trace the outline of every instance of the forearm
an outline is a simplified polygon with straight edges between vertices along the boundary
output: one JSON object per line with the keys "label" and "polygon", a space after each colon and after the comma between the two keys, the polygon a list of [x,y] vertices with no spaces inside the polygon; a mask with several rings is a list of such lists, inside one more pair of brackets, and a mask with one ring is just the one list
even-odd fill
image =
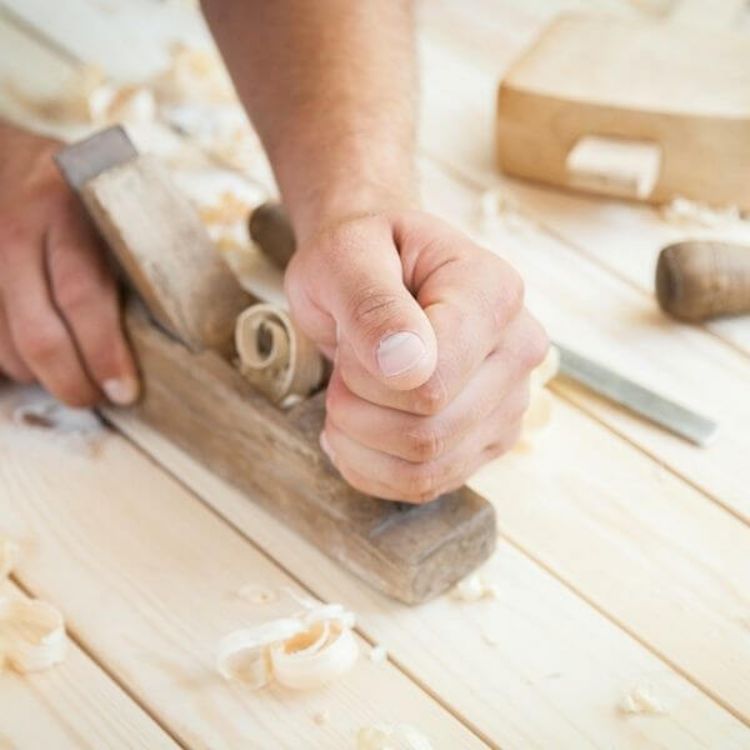
{"label": "forearm", "polygon": [[297,232],[303,238],[328,223],[347,217],[415,203],[414,150],[415,69],[412,12],[409,0],[252,0],[203,0],[203,8],[239,93],[264,144]]}

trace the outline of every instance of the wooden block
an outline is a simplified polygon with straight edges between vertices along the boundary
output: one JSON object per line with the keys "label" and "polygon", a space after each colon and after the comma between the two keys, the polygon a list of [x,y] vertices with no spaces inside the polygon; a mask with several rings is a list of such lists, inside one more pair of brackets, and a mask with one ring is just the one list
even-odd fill
{"label": "wooden block", "polygon": [[[750,108],[746,97],[750,86],[750,38],[726,32],[704,31],[655,22],[625,21],[608,16],[562,16],[550,25],[534,45],[513,64],[500,85],[498,100],[497,153],[500,168],[508,173],[558,185],[662,202],[681,196],[715,204],[734,204],[750,210]],[[582,181],[567,159],[580,140],[590,137],[609,139],[613,148],[631,143],[651,145],[662,153],[659,168],[651,190],[646,194],[649,168],[653,170],[653,154],[626,192],[615,168],[611,180]]]}
{"label": "wooden block", "polygon": [[232,352],[234,324],[238,314],[252,302],[214,246],[197,212],[186,197],[174,187],[166,170],[154,157],[138,154],[122,128],[113,126],[61,151],[56,158],[66,179],[78,192],[102,235],[109,245],[125,275],[144,301],[155,320],[166,330],[196,351],[207,347],[228,354]]}
{"label": "wooden block", "polygon": [[128,329],[144,379],[144,397],[134,412],[221,477],[229,481],[360,577],[387,594],[408,603],[422,602],[444,591],[490,556],[497,540],[493,506],[466,487],[425,505],[414,506],[370,498],[346,485],[319,448],[318,437],[324,423],[324,392],[285,413],[270,404],[228,363],[212,351],[194,353],[154,328],[142,310],[131,308],[128,312]]}

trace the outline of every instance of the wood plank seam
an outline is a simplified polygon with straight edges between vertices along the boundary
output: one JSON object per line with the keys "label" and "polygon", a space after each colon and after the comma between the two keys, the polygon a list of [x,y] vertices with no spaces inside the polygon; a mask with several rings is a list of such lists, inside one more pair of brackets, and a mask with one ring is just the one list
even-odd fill
{"label": "wood plank seam", "polygon": [[505,541],[542,569],[611,623],[626,635],[633,639],[671,669],[680,675],[698,689],[709,699],[721,707],[745,725],[750,728],[750,720],[684,669],[677,662],[673,661],[645,639],[640,636],[608,611],[553,568],[537,557],[522,544],[502,530],[502,535]]}
{"label": "wood plank seam", "polygon": [[[626,624],[599,605],[595,601],[504,530],[500,519],[499,524],[501,537],[523,557],[547,573],[566,589],[605,619],[619,631],[636,642],[664,664],[689,682],[710,700],[719,706],[750,728],[750,721],[685,670],[632,630]],[[169,467],[147,452],[125,432],[108,420],[107,425],[171,477],[210,511],[274,564],[278,566],[302,588],[313,596],[317,596],[316,592],[306,585],[281,561],[270,556],[267,550],[204,498],[200,492],[189,485]],[[390,653],[389,659],[399,671],[479,738],[493,748],[499,747],[483,732],[455,709],[416,675]],[[377,641],[358,625],[355,630],[369,644],[374,645]],[[576,404],[572,404],[572,408],[578,408]],[[618,437],[622,436],[611,430]]]}
{"label": "wood plank seam", "polygon": [[705,498],[716,505],[722,510],[746,526],[750,526],[750,521],[729,504],[725,503],[718,495],[714,495],[708,490],[689,478],[683,475],[644,446],[632,439],[626,434],[600,416],[593,410],[569,396],[564,390],[552,382],[549,387],[559,398],[598,424],[630,446],[659,465],[662,469],[701,494]]}
{"label": "wood plank seam", "polygon": [[[83,639],[66,622],[66,632],[69,640],[136,706],[168,736],[176,745],[184,750],[190,750],[189,746],[185,745],[173,730],[131,690],[129,686],[118,677],[104,661],[100,660],[95,652],[91,650]],[[8,578],[29,598],[37,598],[36,594],[23,580],[18,571],[14,571]]]}
{"label": "wood plank seam", "polygon": [[[302,590],[314,598],[318,598],[317,592],[306,584],[280,560],[273,556],[234,522],[225,516],[182,478],[145,450],[126,433],[118,428],[106,415],[99,412],[107,427],[129,443],[135,450],[170,477],[220,521],[228,527],[272,564],[276,566]],[[389,659],[396,669],[430,698],[471,732],[480,740],[495,750],[499,748],[484,732],[470,722],[428,685],[389,654]],[[377,641],[357,624],[353,630],[371,646],[377,645]]]}

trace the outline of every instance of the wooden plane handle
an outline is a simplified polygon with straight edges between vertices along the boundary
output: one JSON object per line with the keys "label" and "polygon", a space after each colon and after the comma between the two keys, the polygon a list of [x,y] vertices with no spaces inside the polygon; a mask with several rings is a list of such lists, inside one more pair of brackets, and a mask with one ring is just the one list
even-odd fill
{"label": "wooden plane handle", "polygon": [[750,246],[718,241],[684,241],[665,247],[660,254],[656,270],[656,292],[658,301],[663,310],[680,319],[688,321],[701,321],[723,315],[750,313]]}

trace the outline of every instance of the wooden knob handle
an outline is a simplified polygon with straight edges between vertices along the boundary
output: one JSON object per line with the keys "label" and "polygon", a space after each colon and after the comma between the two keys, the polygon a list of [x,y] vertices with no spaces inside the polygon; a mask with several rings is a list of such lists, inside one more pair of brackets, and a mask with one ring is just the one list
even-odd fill
{"label": "wooden knob handle", "polygon": [[700,321],[723,315],[732,315],[750,312],[750,246],[714,241],[684,241],[665,247],[659,255],[656,272],[656,293],[658,301],[663,310],[678,318],[689,321]]}
{"label": "wooden knob handle", "polygon": [[257,207],[252,213],[249,220],[249,230],[251,238],[259,247],[265,256],[277,267],[284,271],[295,250],[296,244],[293,229],[284,208],[280,203],[272,202],[266,202]]}

